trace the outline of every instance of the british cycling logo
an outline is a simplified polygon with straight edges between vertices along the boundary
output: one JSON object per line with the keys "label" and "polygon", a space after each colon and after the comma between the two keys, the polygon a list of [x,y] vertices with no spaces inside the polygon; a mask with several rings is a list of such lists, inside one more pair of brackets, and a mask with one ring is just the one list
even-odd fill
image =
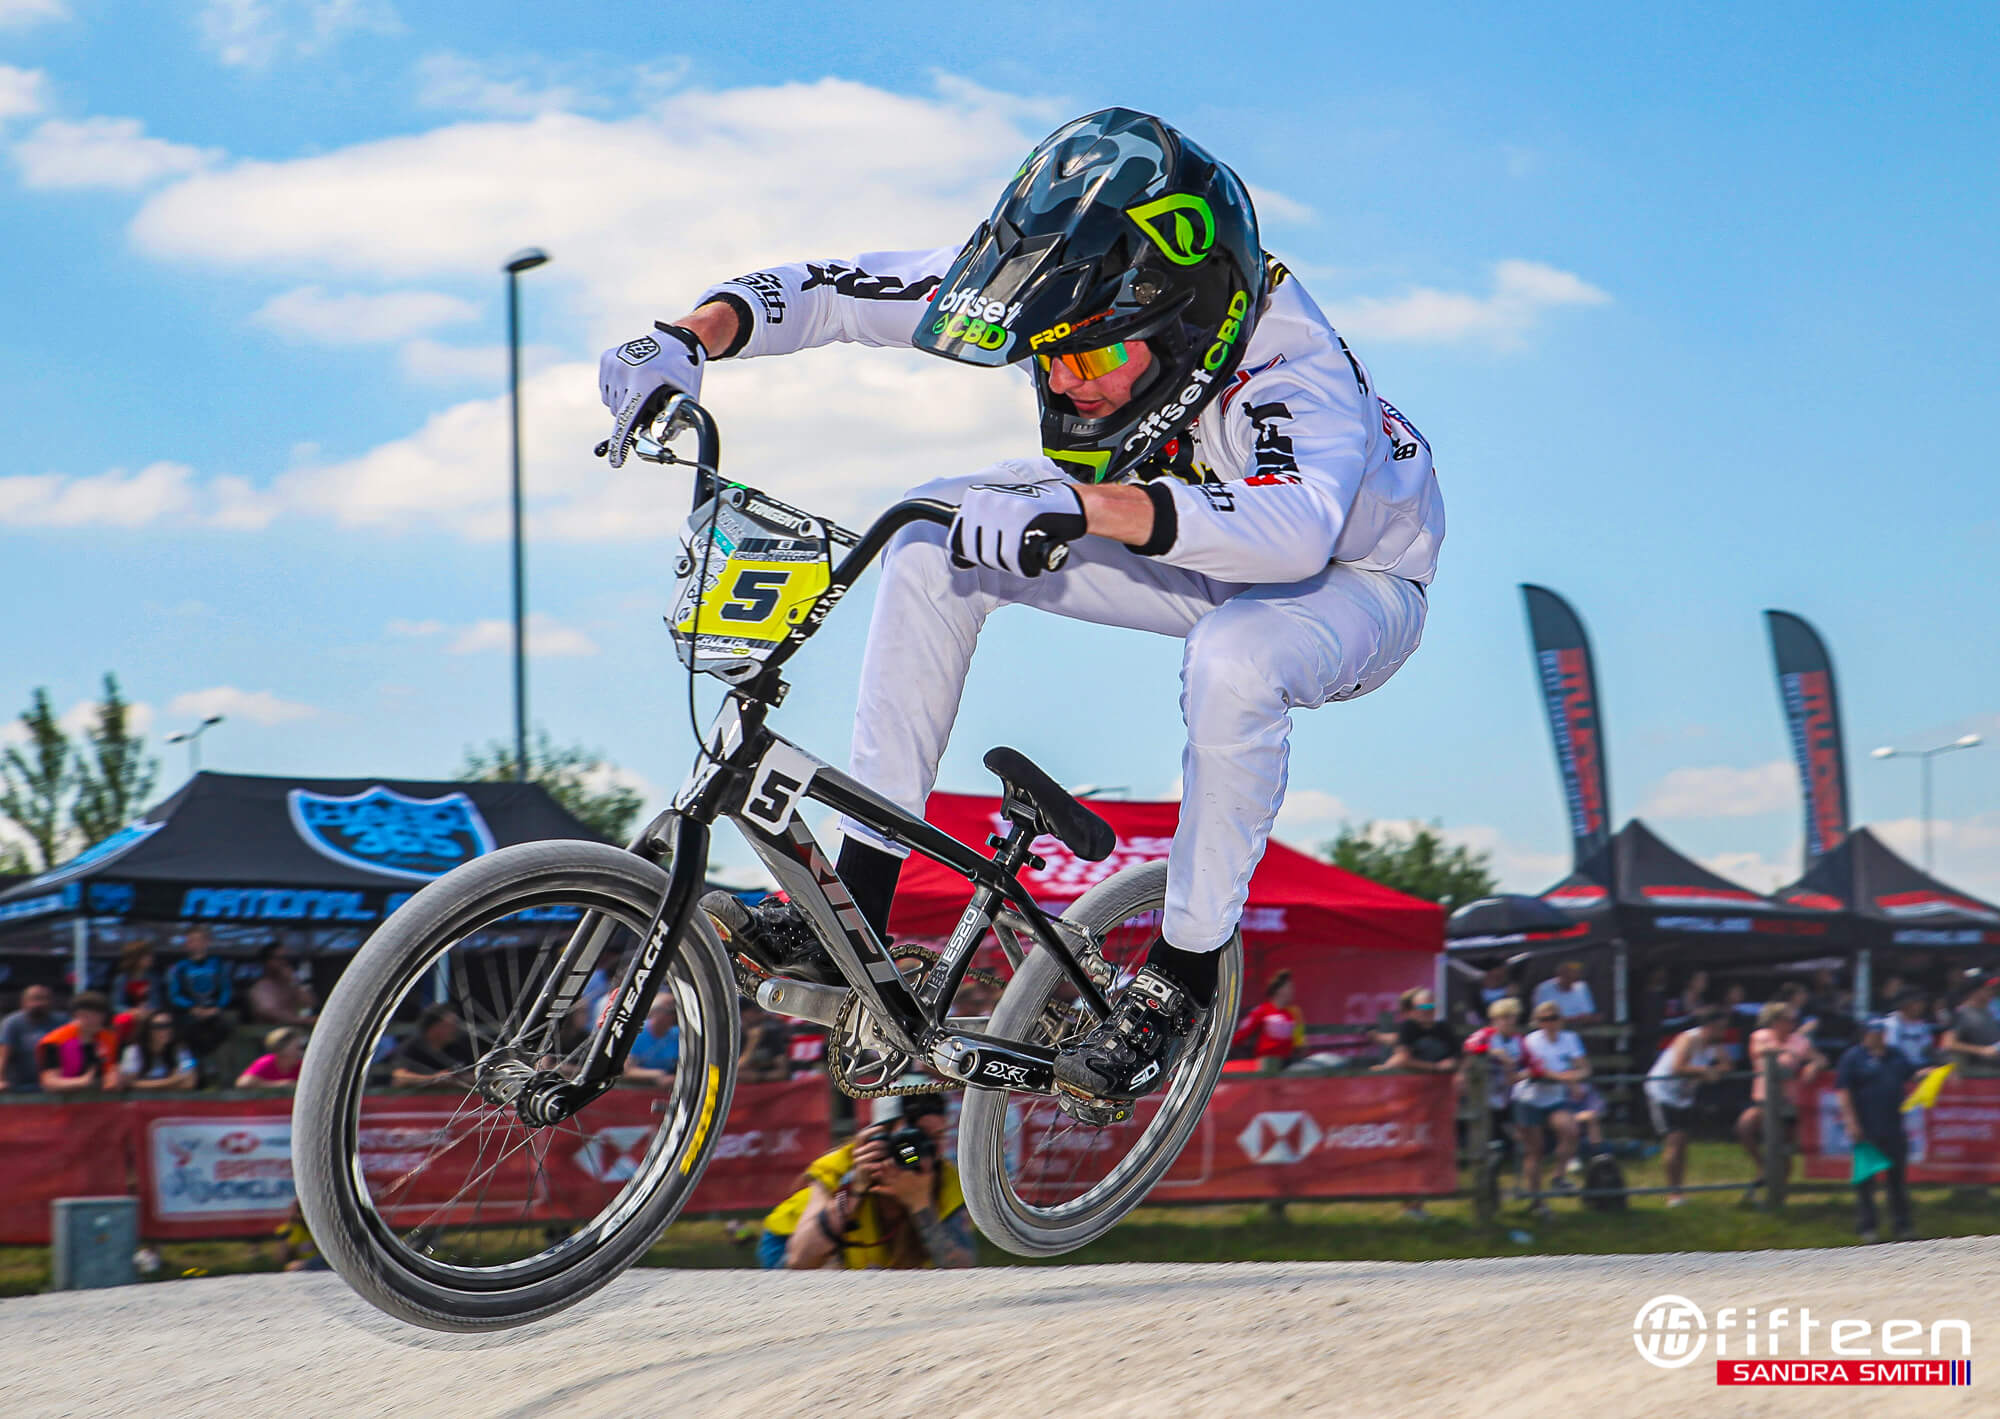
{"label": "british cycling logo", "polygon": [[1952,1318],[1925,1322],[1915,1319],[1823,1318],[1806,1306],[1726,1306],[1716,1309],[1712,1324],[1700,1304],[1670,1292],[1653,1297],[1640,1306],[1632,1322],[1632,1340],[1642,1359],[1658,1369],[1683,1369],[1713,1350],[1716,1383],[1738,1385],[1970,1385],[1971,1328],[1968,1321]]}
{"label": "british cycling logo", "polygon": [[293,788],[288,796],[291,819],[302,840],[317,852],[337,862],[369,872],[417,880],[431,880],[461,864],[495,849],[494,837],[473,801],[461,791],[432,799],[415,799],[379,785],[345,798]]}

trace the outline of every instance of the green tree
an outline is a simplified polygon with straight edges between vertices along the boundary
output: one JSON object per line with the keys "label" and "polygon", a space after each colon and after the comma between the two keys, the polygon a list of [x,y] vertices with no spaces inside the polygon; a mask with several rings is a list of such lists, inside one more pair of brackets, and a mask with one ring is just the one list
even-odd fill
{"label": "green tree", "polygon": [[1472,851],[1464,845],[1446,846],[1439,822],[1428,825],[1417,825],[1407,836],[1393,829],[1377,832],[1375,824],[1343,825],[1337,838],[1321,845],[1321,855],[1339,867],[1415,897],[1438,902],[1448,911],[1492,892],[1497,884],[1490,867],[1490,854]]}
{"label": "green tree", "polygon": [[85,844],[100,842],[133,821],[157,781],[159,761],[146,758],[144,740],[130,731],[130,707],[123,699],[115,674],[105,673],[104,692],[82,746],[75,750],[74,774],[76,794],[70,817]]}
{"label": "green tree", "polygon": [[34,870],[45,870],[61,860],[70,837],[68,799],[75,782],[75,758],[69,739],[58,720],[45,688],[36,688],[29,708],[19,716],[27,736],[25,744],[10,746],[0,758],[0,812],[12,820],[28,838],[32,852],[28,865]]}
{"label": "green tree", "polygon": [[[543,786],[561,806],[607,840],[622,843],[629,839],[644,801],[636,790],[615,780],[616,768],[597,752],[575,745],[557,748],[545,730],[539,730],[528,750],[528,779]],[[494,740],[482,748],[468,748],[457,776],[464,781],[510,781],[516,779],[514,745]]]}

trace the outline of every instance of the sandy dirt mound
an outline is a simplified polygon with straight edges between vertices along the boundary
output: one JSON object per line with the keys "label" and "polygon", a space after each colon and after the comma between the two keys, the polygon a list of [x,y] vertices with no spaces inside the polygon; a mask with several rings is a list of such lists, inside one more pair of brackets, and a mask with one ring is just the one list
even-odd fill
{"label": "sandy dirt mound", "polygon": [[[395,1325],[371,1311],[331,1275],[254,1276],[0,1302],[8,1378],[0,1388],[0,1412],[8,1416],[394,1416],[669,1416],[673,1419],[785,1419],[789,1416],[1255,1416],[1545,1416],[1912,1415],[1993,1413],[2000,1368],[1981,1354],[2000,1329],[2000,1239],[1815,1251],[1615,1257],[1547,1257],[1420,1264],[1145,1265],[857,1275],[637,1271],[553,1322],[494,1336],[444,1336]],[[1640,1305],[1663,1292],[1689,1297],[1713,1318],[1719,1306],[1808,1307],[1820,1318],[1966,1318],[1973,1326],[1974,1385],[1969,1389],[1718,1389],[1711,1353],[1684,1370],[1658,1370],[1639,1357],[1631,1329]]]}

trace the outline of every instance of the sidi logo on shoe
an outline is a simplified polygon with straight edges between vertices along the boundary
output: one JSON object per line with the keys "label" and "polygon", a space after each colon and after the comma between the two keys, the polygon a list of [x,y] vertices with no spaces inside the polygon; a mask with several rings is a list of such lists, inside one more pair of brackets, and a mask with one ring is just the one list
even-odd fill
{"label": "sidi logo on shoe", "polygon": [[1134,1076],[1130,1085],[1135,1089],[1142,1088],[1160,1074],[1160,1063],[1156,1060],[1150,1062]]}

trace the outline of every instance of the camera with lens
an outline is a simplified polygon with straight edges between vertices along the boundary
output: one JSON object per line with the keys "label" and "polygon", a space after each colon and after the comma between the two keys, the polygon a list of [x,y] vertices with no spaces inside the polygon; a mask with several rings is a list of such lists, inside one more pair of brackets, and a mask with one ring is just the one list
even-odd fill
{"label": "camera with lens", "polygon": [[901,1168],[911,1171],[920,1171],[927,1166],[935,1165],[938,1157],[937,1144],[926,1130],[914,1122],[906,1121],[885,1136],[884,1143],[892,1160]]}

